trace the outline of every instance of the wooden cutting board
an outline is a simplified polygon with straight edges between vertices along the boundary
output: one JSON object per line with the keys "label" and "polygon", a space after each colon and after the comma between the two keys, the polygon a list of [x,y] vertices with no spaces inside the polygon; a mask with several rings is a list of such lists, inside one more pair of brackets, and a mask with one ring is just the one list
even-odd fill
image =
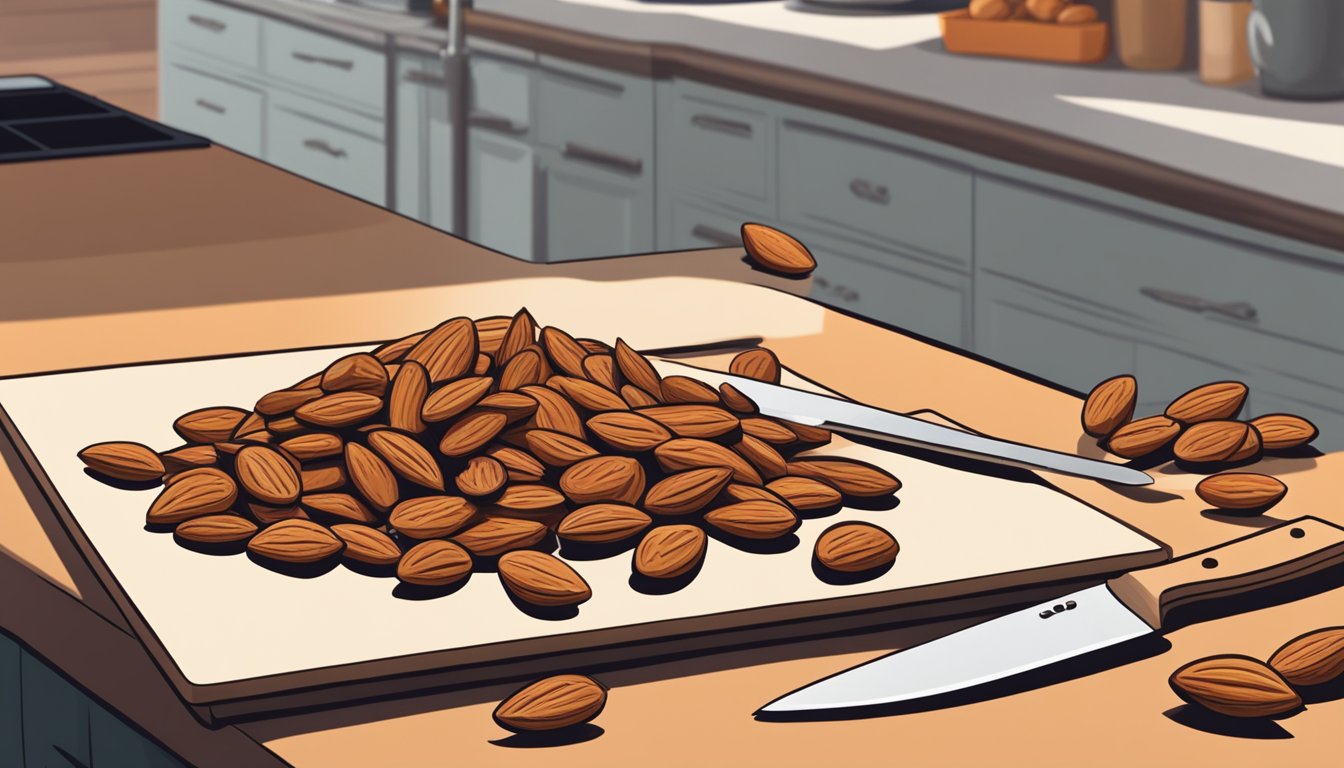
{"label": "wooden cutting board", "polygon": [[[64,525],[180,695],[210,721],[565,669],[588,669],[611,663],[980,611],[1026,601],[1030,588],[1055,589],[1058,582],[1086,580],[1163,560],[1167,552],[1149,538],[1029,475],[990,476],[838,439],[821,453],[856,457],[884,467],[903,480],[899,506],[884,510],[849,509],[802,524],[794,547],[770,554],[749,553],[712,539],[702,571],[688,586],[670,594],[646,594],[631,588],[630,554],[572,563],[593,588],[594,596],[572,619],[550,620],[530,616],[513,607],[494,573],[477,573],[455,593],[427,601],[394,598],[395,579],[367,577],[341,567],[309,580],[289,577],[258,567],[243,556],[207,556],[178,547],[169,535],[144,531],[144,513],[159,490],[129,491],[113,488],[87,476],[75,453],[89,443],[131,439],[163,450],[181,443],[170,427],[177,415],[209,404],[249,407],[261,394],[320,369],[340,355],[368,347],[346,347],[161,363],[22,377],[0,381],[3,427]],[[811,552],[819,532],[846,519],[870,520],[890,529],[902,546],[895,568],[869,582],[845,585],[825,584],[811,570]],[[785,384],[811,386],[793,376]]]}

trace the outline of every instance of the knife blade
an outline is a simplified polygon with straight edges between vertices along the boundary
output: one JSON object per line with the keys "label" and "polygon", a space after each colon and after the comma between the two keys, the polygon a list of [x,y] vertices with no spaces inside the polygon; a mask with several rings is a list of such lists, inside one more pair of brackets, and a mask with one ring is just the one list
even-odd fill
{"label": "knife blade", "polygon": [[764,705],[756,714],[764,719],[906,703],[968,689],[1029,672],[1088,653],[1160,633],[1170,611],[1202,600],[1234,596],[1308,576],[1344,562],[1344,529],[1315,517],[1303,517],[1198,553],[1130,573],[1030,608],[1023,609],[876,659],[812,683]]}
{"label": "knife blade", "polygon": [[825,427],[833,431],[936,452],[1029,469],[1041,469],[1123,485],[1146,485],[1154,482],[1147,473],[1125,466],[970,433],[847,400],[725,374],[721,378],[753,400],[762,414],[810,425]]}

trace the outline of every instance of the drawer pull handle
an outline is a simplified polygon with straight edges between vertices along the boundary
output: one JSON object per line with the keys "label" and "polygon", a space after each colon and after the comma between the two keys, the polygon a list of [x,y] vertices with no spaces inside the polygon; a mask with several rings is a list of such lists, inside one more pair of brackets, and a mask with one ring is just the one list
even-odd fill
{"label": "drawer pull handle", "polygon": [[1247,302],[1214,302],[1196,296],[1158,288],[1142,287],[1139,293],[1161,303],[1196,312],[1210,312],[1245,322],[1254,321],[1258,316],[1258,309]]}
{"label": "drawer pull handle", "polygon": [[467,122],[469,126],[482,128],[515,135],[527,134],[529,128],[527,124],[520,124],[505,116],[484,112],[474,112],[469,115]]}
{"label": "drawer pull handle", "polygon": [[887,205],[890,201],[890,194],[887,186],[875,184],[864,179],[856,178],[849,183],[849,190],[857,197],[881,205]]}
{"label": "drawer pull handle", "polygon": [[315,55],[297,51],[293,51],[292,57],[297,60],[307,63],[316,63],[347,71],[353,70],[354,65],[354,61],[347,59],[337,59]]}
{"label": "drawer pull handle", "polygon": [[858,302],[860,298],[859,292],[845,285],[833,284],[823,277],[818,276],[814,276],[813,283],[815,292],[819,294],[824,294],[848,302]]}
{"label": "drawer pull handle", "polygon": [[703,113],[694,115],[690,120],[694,125],[703,129],[745,138],[751,137],[753,132],[751,124],[741,121],[728,119],[713,115]]}
{"label": "drawer pull handle", "polygon": [[641,174],[643,164],[641,159],[611,153],[584,145],[571,142],[566,142],[562,151],[563,157],[604,167],[630,174]]}
{"label": "drawer pull handle", "polygon": [[227,112],[226,108],[220,105],[205,99],[196,99],[195,104],[200,107],[211,112],[223,115]]}
{"label": "drawer pull handle", "polygon": [[203,16],[193,14],[188,16],[188,21],[193,24],[209,31],[217,33],[225,31],[228,25],[225,22],[215,19]]}
{"label": "drawer pull handle", "polygon": [[411,70],[405,73],[404,78],[406,82],[422,85],[433,86],[446,86],[448,81],[445,76],[417,70]]}
{"label": "drawer pull handle", "polygon": [[311,138],[303,141],[303,147],[323,152],[332,157],[339,158],[343,158],[347,156],[347,152],[343,149],[338,147],[334,147],[323,139]]}
{"label": "drawer pull handle", "polygon": [[696,224],[693,228],[691,233],[693,237],[726,246],[736,246],[741,244],[741,239],[737,236],[724,230],[704,224]]}

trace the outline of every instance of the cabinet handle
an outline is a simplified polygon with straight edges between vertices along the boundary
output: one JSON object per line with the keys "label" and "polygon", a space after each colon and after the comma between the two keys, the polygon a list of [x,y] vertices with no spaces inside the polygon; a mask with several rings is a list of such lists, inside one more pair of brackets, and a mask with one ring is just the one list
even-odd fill
{"label": "cabinet handle", "polygon": [[187,16],[189,22],[197,26],[216,33],[223,32],[228,27],[225,22],[215,19],[194,14]]}
{"label": "cabinet handle", "polygon": [[297,51],[293,51],[291,56],[297,60],[307,63],[316,63],[347,71],[353,70],[354,61],[347,59],[337,59],[315,55]]}
{"label": "cabinet handle", "polygon": [[816,293],[832,296],[846,302],[859,302],[860,296],[856,290],[843,285],[833,284],[825,278],[820,276],[814,276],[813,283]]}
{"label": "cabinet handle", "polygon": [[584,145],[571,142],[566,142],[561,154],[566,158],[601,166],[627,173],[634,174],[642,173],[642,159],[611,153]]}
{"label": "cabinet handle", "polygon": [[1190,311],[1199,312],[1210,312],[1245,322],[1254,321],[1258,316],[1258,311],[1255,306],[1246,302],[1215,302],[1193,295],[1151,287],[1140,287],[1141,294],[1158,302]]}
{"label": "cabinet handle", "polygon": [[694,115],[690,120],[694,125],[703,129],[746,138],[751,137],[753,132],[751,124],[741,121],[733,120],[703,113]]}
{"label": "cabinet handle", "polygon": [[735,246],[741,244],[741,238],[724,230],[704,224],[696,224],[693,228],[691,233],[693,237],[726,246]]}
{"label": "cabinet handle", "polygon": [[325,140],[314,138],[303,140],[303,147],[323,152],[332,157],[339,158],[343,158],[347,156],[347,152],[342,148],[334,147]]}
{"label": "cabinet handle", "polygon": [[403,79],[407,82],[423,85],[438,86],[446,86],[448,81],[446,76],[431,73],[418,70],[411,70],[406,72]]}
{"label": "cabinet handle", "polygon": [[887,205],[890,201],[889,189],[885,186],[876,184],[864,179],[856,178],[849,183],[849,190],[857,197],[881,205]]}
{"label": "cabinet handle", "polygon": [[469,126],[478,127],[515,135],[527,134],[529,128],[527,124],[519,124],[507,117],[485,112],[472,112],[468,117],[467,121]]}
{"label": "cabinet handle", "polygon": [[200,107],[207,110],[221,115],[226,113],[226,108],[213,102],[203,99],[196,99],[195,104]]}

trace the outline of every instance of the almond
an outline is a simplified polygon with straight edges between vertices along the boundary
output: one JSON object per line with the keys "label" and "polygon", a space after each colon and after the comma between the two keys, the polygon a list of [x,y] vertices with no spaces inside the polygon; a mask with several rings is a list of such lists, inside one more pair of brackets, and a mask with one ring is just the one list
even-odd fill
{"label": "almond", "polygon": [[293,416],[285,416],[266,422],[266,426],[269,431],[276,434],[286,435],[304,431],[306,426]]}
{"label": "almond", "polygon": [[254,412],[247,415],[233,430],[231,437],[235,439],[243,437],[259,440],[263,438],[257,436],[266,432],[267,422],[262,416]]}
{"label": "almond", "polygon": [[1081,4],[1070,4],[1064,6],[1055,17],[1055,22],[1064,25],[1075,25],[1096,22],[1099,17],[1097,9],[1092,6]]}
{"label": "almond", "polygon": [[449,536],[461,530],[476,518],[477,507],[465,498],[450,496],[428,496],[403,501],[397,504],[390,513],[388,522],[397,532],[416,539],[428,539]]}
{"label": "almond", "polygon": [[561,376],[555,376],[547,381],[547,386],[562,393],[581,407],[591,412],[598,413],[612,411],[625,411],[630,409],[627,403],[616,393],[602,386],[583,379]]}
{"label": "almond", "polygon": [[258,445],[249,445],[236,454],[234,472],[238,482],[245,491],[262,503],[278,506],[290,505],[298,499],[301,489],[299,474],[284,456],[276,449]]}
{"label": "almond", "polygon": [[507,417],[502,413],[491,411],[476,411],[465,416],[448,429],[439,443],[439,449],[442,454],[452,457],[466,456],[475,452],[498,435],[507,424]]}
{"label": "almond", "polygon": [[1244,383],[1233,381],[1225,381],[1212,383],[1193,389],[1174,400],[1166,409],[1165,415],[1186,425],[1190,425],[1209,421],[1232,419],[1240,412],[1248,394],[1248,389]]}
{"label": "almond", "polygon": [[644,506],[648,511],[664,515],[680,515],[693,513],[702,509],[722,491],[732,478],[732,470],[724,467],[705,467],[671,475],[655,484],[649,489],[644,501]]}
{"label": "almond", "polygon": [[375,349],[372,354],[385,364],[395,363],[401,361],[409,350],[422,340],[429,331],[422,331],[384,344]]}
{"label": "almond", "polygon": [[349,482],[345,474],[343,464],[336,462],[330,462],[323,465],[306,467],[300,471],[300,483],[304,491],[311,493],[331,491],[341,488]]}
{"label": "almond", "polygon": [[744,434],[739,442],[733,446],[733,450],[750,462],[764,480],[768,481],[788,474],[787,462],[771,445],[750,435]]}
{"label": "almond", "polygon": [[498,411],[504,414],[510,423],[533,415],[537,409],[538,405],[537,401],[528,395],[517,392],[504,391],[491,394],[481,399],[477,405],[481,408]]}
{"label": "almond", "polygon": [[774,420],[760,417],[741,418],[741,426],[744,433],[757,439],[775,446],[786,446],[798,441],[797,435],[789,428]]}
{"label": "almond", "polygon": [[706,548],[706,536],[700,528],[690,525],[670,525],[653,529],[646,534],[639,544],[634,555],[633,565],[637,572],[649,578],[668,579],[685,575],[694,569],[703,559]]}
{"label": "almond", "polygon": [[720,401],[718,394],[715,390],[704,383],[686,376],[674,375],[663,378],[661,385],[662,400],[667,403],[701,404],[718,405]]}
{"label": "almond", "polygon": [[345,447],[345,461],[348,475],[352,484],[364,498],[380,511],[386,511],[396,504],[399,496],[398,484],[394,475],[388,465],[373,452],[364,446],[357,443],[347,443]]}
{"label": "almond", "polygon": [[648,406],[657,405],[659,401],[651,395],[638,387],[631,384],[627,384],[621,387],[620,393],[622,397],[631,408],[639,408]]}
{"label": "almond", "polygon": [[473,367],[473,373],[477,376],[484,376],[489,374],[493,371],[494,365],[493,358],[486,354],[478,353],[476,360]]}
{"label": "almond", "polygon": [[541,480],[546,468],[535,458],[526,452],[517,448],[506,446],[498,446],[487,449],[486,454],[500,462],[507,469],[509,482],[536,482]]}
{"label": "almond", "polygon": [[591,354],[583,360],[583,371],[586,378],[595,383],[614,391],[619,390],[614,359],[611,354]]}
{"label": "almond", "polygon": [[602,711],[607,699],[607,689],[591,678],[582,675],[566,674],[553,676],[532,683],[506,698],[494,711],[493,718],[500,727],[516,732],[550,731],[587,722],[593,719]]}
{"label": "almond", "polygon": [[1261,474],[1249,473],[1223,473],[1204,478],[1196,487],[1196,493],[1204,501],[1217,508],[1237,510],[1257,509],[1264,510],[1274,505],[1287,494],[1287,486],[1276,478]]}
{"label": "almond", "polygon": [[486,456],[478,456],[470,459],[466,468],[454,478],[456,486],[461,493],[475,497],[488,497],[500,491],[508,480],[508,472],[505,466],[497,459]]}
{"label": "almond", "polygon": [[542,354],[537,348],[527,348],[514,355],[504,364],[500,377],[500,389],[508,391],[520,389],[527,386],[533,386],[543,383],[546,377]]}
{"label": "almond", "polygon": [[660,466],[667,472],[674,472],[704,467],[725,467],[733,471],[733,481],[754,485],[762,485],[762,479],[756,470],[743,458],[728,448],[705,440],[678,438],[666,442],[658,446],[654,452]]}
{"label": "almond", "polygon": [[88,446],[78,452],[78,457],[91,469],[108,477],[129,481],[148,481],[161,479],[166,470],[164,462],[156,452],[142,444],[130,442],[104,442]]}
{"label": "almond", "polygon": [[490,377],[471,377],[448,383],[428,394],[421,410],[421,415],[424,421],[432,423],[447,421],[465,412],[483,398],[495,382]]}
{"label": "almond", "polygon": [[615,347],[615,359],[621,375],[625,381],[637,387],[646,394],[656,399],[661,394],[661,380],[659,375],[647,359],[627,344],[621,339],[617,339]]}
{"label": "almond", "polygon": [[297,436],[281,442],[279,447],[301,461],[306,461],[332,457],[342,455],[345,443],[336,435],[328,433],[312,433],[305,435]]}
{"label": "almond", "polygon": [[383,408],[383,400],[376,396],[362,392],[341,392],[326,395],[301,406],[294,412],[298,421],[319,427],[338,428],[355,425],[377,414]]}
{"label": "almond", "polygon": [[533,419],[537,427],[561,432],[580,439],[585,437],[583,423],[575,409],[564,396],[548,388],[536,386],[523,387],[522,392],[534,398],[539,405]]}
{"label": "almond", "polygon": [[549,554],[527,550],[519,550],[506,553],[499,558],[498,570],[501,581],[508,591],[520,600],[530,604],[549,607],[578,605],[591,598],[593,592],[585,580],[570,566]]}
{"label": "almond", "polygon": [[1344,675],[1344,627],[1330,627],[1306,633],[1288,642],[1274,653],[1269,660],[1269,665],[1293,686],[1316,686],[1331,683]]}
{"label": "almond", "polygon": [[901,486],[900,481],[886,471],[871,464],[842,458],[818,458],[793,461],[787,464],[788,474],[822,481],[835,487],[843,494],[854,497],[878,497],[895,493]]}
{"label": "almond", "polygon": [[331,530],[344,544],[343,557],[349,560],[375,566],[386,566],[395,564],[400,560],[402,552],[393,540],[384,533],[374,528],[364,525],[344,523],[331,526]]}
{"label": "almond", "polygon": [[368,524],[376,523],[378,518],[364,503],[347,493],[310,493],[302,496],[300,502],[304,508],[349,522]]}
{"label": "almond", "polygon": [[183,522],[174,529],[175,535],[188,541],[210,544],[232,543],[246,540],[259,530],[255,524],[243,517],[231,514],[214,514],[190,519]]}
{"label": "almond", "polygon": [[381,398],[386,392],[388,381],[388,373],[382,362],[377,357],[367,353],[355,353],[341,358],[330,364],[323,373],[320,388],[327,392],[354,391],[364,392]]}
{"label": "almond", "polygon": [[719,393],[722,401],[729,410],[741,415],[757,413],[757,406],[752,400],[731,384],[724,382],[719,386]]}
{"label": "almond", "polygon": [[273,507],[256,503],[248,503],[248,510],[254,520],[263,525],[270,525],[282,520],[293,519],[309,519],[308,515],[301,507],[294,505],[283,507]]}
{"label": "almond", "polygon": [[280,521],[266,528],[254,536],[247,544],[248,551],[258,556],[281,562],[301,564],[320,562],[341,552],[344,546],[343,542],[324,527],[303,519],[291,519]]}
{"label": "almond", "polygon": [[735,536],[751,539],[774,539],[790,533],[797,525],[798,519],[794,512],[783,504],[760,500],[735,503],[719,507],[708,512],[705,516],[706,522],[725,532]]}
{"label": "almond", "polygon": [[152,504],[147,514],[147,523],[154,525],[171,525],[196,517],[223,512],[229,509],[237,499],[237,486],[230,476],[215,468],[203,467],[187,470],[179,474],[159,495]]}
{"label": "almond", "polygon": [[444,322],[425,335],[405,356],[404,361],[420,362],[425,368],[433,384],[458,378],[473,368],[478,351],[476,331],[473,322],[466,318],[455,318]]}
{"label": "almond", "polygon": [[473,554],[485,557],[495,556],[511,551],[530,547],[542,542],[548,531],[547,526],[539,521],[511,518],[490,518],[456,535],[454,540]]}
{"label": "almond", "polygon": [[1263,415],[1254,419],[1249,423],[1259,432],[1265,450],[1279,451],[1295,448],[1309,443],[1317,437],[1319,432],[1315,425],[1301,417],[1283,413]]}
{"label": "almond", "polygon": [[816,261],[807,248],[799,241],[778,229],[757,223],[744,223],[741,228],[741,235],[744,247],[750,260],[757,266],[768,271],[796,277],[808,275],[816,268]]}
{"label": "almond", "polygon": [[871,570],[893,563],[899,551],[899,544],[885,529],[868,523],[846,522],[831,527],[820,535],[815,545],[815,556],[822,565],[833,570],[848,573],[857,573]]}
{"label": "almond", "polygon": [[442,540],[431,540],[415,545],[401,557],[396,570],[398,579],[406,583],[421,586],[439,587],[454,584],[471,573],[472,563],[470,555],[455,543]]}
{"label": "almond", "polygon": [[620,451],[639,452],[651,450],[673,438],[671,432],[659,423],[637,412],[623,411],[599,414],[588,419],[586,423],[589,430],[606,444]]}
{"label": "almond", "polygon": [[445,487],[443,475],[434,457],[415,439],[405,434],[391,430],[379,430],[368,433],[368,444],[394,473],[412,483],[432,490],[443,491]]}
{"label": "almond", "polygon": [[234,430],[248,415],[247,411],[232,407],[209,407],[190,412],[178,418],[173,425],[174,431],[186,441],[192,443],[212,443],[228,440],[232,435]]}
{"label": "almond", "polygon": [[213,445],[188,445],[161,454],[160,458],[167,473],[177,474],[192,468],[214,466],[218,460],[218,455]]}
{"label": "almond", "polygon": [[679,437],[687,438],[710,439],[728,434],[738,429],[740,425],[738,418],[727,411],[716,407],[704,405],[663,405],[639,409],[639,413],[658,422]]}
{"label": "almond", "polygon": [[788,421],[781,420],[782,424],[794,432],[800,442],[810,447],[817,447],[830,443],[833,434],[825,428]]}
{"label": "almond", "polygon": [[613,351],[611,346],[599,340],[588,338],[579,338],[575,340],[587,351],[589,355],[610,355]]}
{"label": "almond", "polygon": [[508,486],[494,505],[504,510],[527,512],[538,512],[551,510],[564,504],[565,498],[562,494],[554,489],[544,485],[530,484]]}
{"label": "almond", "polygon": [[1268,717],[1289,712],[1301,706],[1301,699],[1275,670],[1261,662],[1244,656],[1224,655],[1201,659],[1182,666],[1173,673],[1169,681],[1172,688],[1183,700],[1223,715],[1234,717]]}
{"label": "almond", "polygon": [[1200,463],[1242,462],[1256,458],[1262,450],[1258,432],[1247,423],[1236,421],[1204,421],[1188,427],[1177,439],[1173,449],[1177,458],[1185,462]]}
{"label": "almond", "polygon": [[775,384],[781,383],[781,365],[773,352],[765,348],[754,348],[737,354],[730,363],[730,372],[743,377]]}
{"label": "almond", "polygon": [[795,508],[801,511],[810,511],[833,508],[841,504],[842,494],[833,486],[816,479],[805,477],[785,476],[773,480],[766,485],[767,489],[777,494]]}
{"label": "almond", "polygon": [[479,353],[495,356],[498,352],[512,321],[508,316],[492,316],[484,318],[476,319],[474,323],[477,332]]}
{"label": "almond", "polygon": [[587,350],[565,331],[552,327],[546,327],[540,333],[540,340],[547,357],[554,368],[571,377],[584,377],[583,361],[588,355]]}
{"label": "almond", "polygon": [[391,427],[415,434],[423,432],[427,427],[422,414],[428,396],[430,384],[428,374],[424,367],[416,362],[408,362],[400,367],[391,384],[391,389],[388,396],[388,420]]}
{"label": "almond", "polygon": [[501,363],[506,363],[519,352],[534,345],[537,337],[537,327],[535,321],[526,309],[521,309],[511,320],[495,359]]}
{"label": "almond", "polygon": [[529,451],[546,464],[553,467],[567,467],[579,461],[597,456],[598,452],[583,441],[560,432],[541,429],[527,430],[525,438]]}
{"label": "almond", "polygon": [[633,504],[641,498],[645,489],[645,472],[639,462],[629,457],[600,456],[579,462],[566,469],[559,479],[559,485],[565,496],[576,504],[586,504],[600,502],[620,502]]}
{"label": "almond", "polygon": [[1106,439],[1119,428],[1132,420],[1137,401],[1137,386],[1135,378],[1129,375],[1119,375],[1106,380],[1096,385],[1088,395],[1084,403],[1081,416],[1083,428],[1088,435],[1100,439]]}
{"label": "almond", "polygon": [[583,507],[569,514],[561,521],[556,530],[557,535],[568,540],[589,543],[608,543],[628,539],[648,527],[652,521],[648,515],[632,506],[620,504],[601,503]]}
{"label": "almond", "polygon": [[1137,459],[1164,448],[1174,440],[1181,431],[1181,424],[1162,414],[1133,421],[1117,429],[1107,441],[1107,450],[1115,455],[1128,459]]}
{"label": "almond", "polygon": [[[720,497],[720,503],[727,504],[745,501],[758,500],[785,504],[786,500],[776,493],[763,487],[730,482],[725,488]],[[809,480],[807,482],[818,482]],[[807,478],[797,478],[803,480]]]}

